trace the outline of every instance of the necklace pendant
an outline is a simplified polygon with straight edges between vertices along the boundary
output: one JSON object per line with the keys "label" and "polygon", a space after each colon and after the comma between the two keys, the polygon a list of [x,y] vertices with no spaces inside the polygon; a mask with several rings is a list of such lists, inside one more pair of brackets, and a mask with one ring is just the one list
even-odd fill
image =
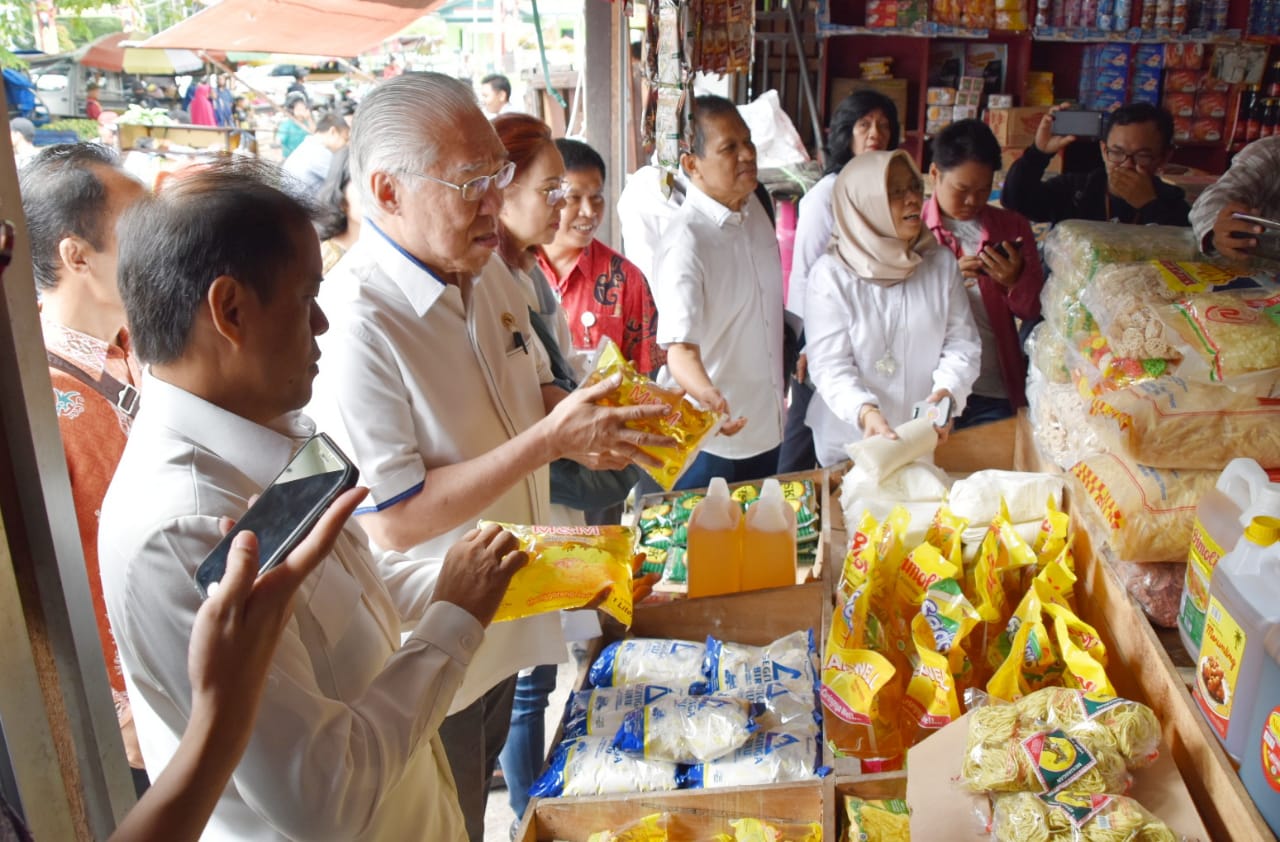
{"label": "necklace pendant", "polygon": [[894,375],[898,366],[897,362],[891,352],[886,351],[885,355],[881,359],[876,362],[874,366],[877,372],[883,376],[890,377]]}

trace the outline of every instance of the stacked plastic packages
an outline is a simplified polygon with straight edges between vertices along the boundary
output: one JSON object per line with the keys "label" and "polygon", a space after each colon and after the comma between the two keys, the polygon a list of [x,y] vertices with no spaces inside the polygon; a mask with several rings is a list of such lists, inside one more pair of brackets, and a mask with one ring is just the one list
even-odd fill
{"label": "stacked plastic packages", "polygon": [[1045,262],[1052,272],[1041,299],[1045,322],[1036,328],[1029,342],[1028,398],[1036,441],[1042,454],[1070,473],[1074,505],[1100,556],[1110,562],[1156,624],[1174,626],[1197,501],[1233,457],[1251,457],[1266,468],[1280,468],[1280,293],[1273,272],[1209,263],[1199,254],[1190,229],[1073,221],[1060,224],[1045,241]]}

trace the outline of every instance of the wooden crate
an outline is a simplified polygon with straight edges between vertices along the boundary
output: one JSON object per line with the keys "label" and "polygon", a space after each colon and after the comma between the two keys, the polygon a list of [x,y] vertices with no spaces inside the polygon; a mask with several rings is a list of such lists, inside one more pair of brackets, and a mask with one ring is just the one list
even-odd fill
{"label": "wooden crate", "polygon": [[[782,482],[795,480],[812,482],[818,499],[819,531],[814,567],[797,568],[797,584],[821,580],[831,563],[827,556],[831,549],[831,532],[830,521],[832,489],[831,478],[826,470],[795,472],[777,475],[777,479]],[[639,539],[638,528],[639,513],[647,507],[664,503],[673,503],[678,497],[691,491],[705,492],[705,488],[657,493],[646,495],[639,500],[631,522],[637,529],[637,540]],[[660,584],[654,592],[684,598],[687,587],[683,584]],[[745,485],[760,485],[758,481],[736,483],[729,485],[730,491]],[[835,508],[838,513],[838,503]]]}
{"label": "wooden crate", "polygon": [[656,794],[568,799],[543,799],[533,802],[514,838],[520,842],[550,842],[557,839],[566,842],[584,842],[591,833],[602,830],[614,830],[650,814],[664,812],[671,813],[678,824],[672,839],[702,839],[717,833],[731,833],[730,821],[742,818],[759,818],[778,823],[824,823],[824,838],[835,839],[826,833],[825,817],[832,812],[826,802],[831,791],[824,781],[816,779],[811,782],[725,789],[686,791]]}

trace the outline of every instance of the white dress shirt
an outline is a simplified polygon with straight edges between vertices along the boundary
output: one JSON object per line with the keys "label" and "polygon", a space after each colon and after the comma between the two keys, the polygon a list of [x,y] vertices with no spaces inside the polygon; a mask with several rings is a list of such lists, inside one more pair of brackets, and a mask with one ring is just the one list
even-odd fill
{"label": "white dress shirt", "polygon": [[663,250],[664,236],[667,228],[675,217],[683,201],[687,182],[680,174],[670,174],[660,167],[651,164],[641,167],[629,175],[617,201],[617,209],[624,256],[638,268],[651,285],[655,282],[660,254]]}
{"label": "white dress shirt", "polygon": [[[429,603],[433,578],[426,565],[393,553],[372,558],[363,532],[352,522],[340,536],[332,554],[303,582],[268,676],[252,738],[203,835],[204,840],[465,840],[452,776],[436,730],[485,631],[469,613],[449,603]],[[191,712],[187,660],[191,626],[200,601],[191,579],[198,565],[220,539],[219,517],[241,518],[251,497],[269,484],[313,426],[304,415],[293,413],[267,429],[153,377],[145,376],[145,400],[102,508],[99,545],[103,587],[147,768],[156,776],[172,758]],[[413,628],[403,646],[399,640],[405,626]]]}
{"label": "white dress shirt", "polygon": [[[309,411],[356,464],[372,492],[359,514],[387,509],[421,492],[429,470],[478,458],[510,440],[546,415],[540,384],[552,382],[549,363],[529,323],[526,293],[495,254],[477,276],[462,285],[444,284],[367,220],[356,244],[326,278],[318,298],[331,326],[318,340],[323,355]],[[493,625],[472,661],[464,685],[455,696],[453,711],[460,710],[497,683],[525,667],[564,661],[568,657],[556,615],[550,614]],[[545,465],[516,482],[482,511],[481,518],[519,524],[551,523],[549,470]],[[442,558],[453,543],[477,524],[469,520],[411,549],[411,554]]]}
{"label": "white dress shirt", "polygon": [[838,172],[824,176],[808,190],[800,200],[794,238],[791,270],[786,305],[787,311],[803,320],[806,294],[810,272],[819,258],[827,252],[834,224],[832,198]]}
{"label": "white dress shirt", "polygon": [[282,167],[285,173],[295,180],[303,191],[303,195],[311,196],[317,192],[328,176],[334,153],[327,147],[318,135],[313,134],[306,136],[299,145],[284,161]]}
{"label": "white dress shirt", "polygon": [[[746,417],[747,425],[734,436],[713,436],[704,447],[707,452],[728,459],[744,459],[772,449],[781,443],[784,413],[782,281],[780,255],[775,233],[758,198],[752,194],[741,212],[733,212],[690,184],[684,203],[667,231],[653,293],[659,316],[657,340],[665,348],[676,342],[699,345],[703,364],[712,383],[722,392],[734,417]],[[667,385],[676,384],[666,366],[658,378]]]}
{"label": "white dress shirt", "polygon": [[[862,439],[856,422],[862,405],[876,404],[891,427],[911,419],[912,406],[940,388],[949,390],[954,397],[953,416],[961,414],[979,371],[981,348],[956,258],[946,249],[932,248],[907,280],[889,288],[860,280],[833,254],[822,255],[810,272],[805,308],[808,366],[816,391],[805,420],[813,431],[820,464],[827,466],[848,458],[843,446]],[[891,374],[876,369],[889,352],[896,364]]]}

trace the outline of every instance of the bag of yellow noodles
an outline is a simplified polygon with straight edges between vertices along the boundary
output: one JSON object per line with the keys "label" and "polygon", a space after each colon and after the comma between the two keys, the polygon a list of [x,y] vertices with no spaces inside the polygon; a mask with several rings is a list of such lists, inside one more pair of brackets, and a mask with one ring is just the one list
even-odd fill
{"label": "bag of yellow noodles", "polygon": [[609,592],[598,608],[629,628],[633,613],[631,564],[634,535],[632,528],[621,526],[594,526],[566,527],[499,524],[517,538],[520,548],[529,554],[529,562],[514,574],[494,618],[495,623],[553,611],[583,608],[608,587]]}
{"label": "bag of yellow noodles", "polygon": [[845,796],[844,801],[845,813],[847,821],[846,832],[843,838],[844,842],[910,842],[910,811],[904,799],[863,799],[853,796]]}
{"label": "bag of yellow noodles", "polygon": [[642,451],[662,462],[660,466],[641,465],[665,491],[669,491],[692,462],[704,441],[717,430],[723,418],[715,412],[699,409],[680,392],[660,386],[637,371],[611,339],[605,338],[598,349],[595,368],[584,380],[583,385],[591,385],[616,374],[621,374],[621,383],[615,393],[600,402],[604,406],[619,406],[665,404],[670,409],[663,417],[628,423],[633,429],[670,437],[677,443],[675,447],[640,447]]}
{"label": "bag of yellow noodles", "polygon": [[1135,800],[1126,796],[1066,791],[1050,796],[1027,793],[1010,793],[997,796],[993,807],[992,832],[996,842],[1176,842],[1179,838],[1172,830]]}
{"label": "bag of yellow noodles", "polygon": [[1161,734],[1159,721],[1152,710],[1142,703],[1103,693],[1087,692],[1070,688],[1057,687],[1044,689],[1018,700],[1016,705],[1020,715],[1028,721],[1042,722],[1049,726],[1062,729],[1093,750],[1113,746],[1131,770],[1147,766],[1157,758]]}

